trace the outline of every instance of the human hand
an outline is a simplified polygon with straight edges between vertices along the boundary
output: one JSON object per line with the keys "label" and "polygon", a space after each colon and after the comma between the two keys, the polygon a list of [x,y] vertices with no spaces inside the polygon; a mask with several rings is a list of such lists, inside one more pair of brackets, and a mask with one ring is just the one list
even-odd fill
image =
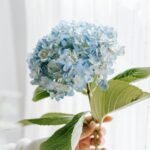
{"label": "human hand", "polygon": [[[103,143],[103,137],[105,134],[105,129],[99,126],[99,124],[98,124],[94,121],[92,116],[89,116],[85,118],[85,120],[86,124],[84,125],[82,134],[81,135],[80,140],[75,150],[89,150],[92,145],[94,148],[95,143],[99,145]],[[108,116],[106,116],[103,121],[104,122],[108,122],[112,121],[112,117]],[[94,138],[94,134],[96,130],[97,135],[97,139]],[[106,150],[105,148],[101,148],[100,150]]]}

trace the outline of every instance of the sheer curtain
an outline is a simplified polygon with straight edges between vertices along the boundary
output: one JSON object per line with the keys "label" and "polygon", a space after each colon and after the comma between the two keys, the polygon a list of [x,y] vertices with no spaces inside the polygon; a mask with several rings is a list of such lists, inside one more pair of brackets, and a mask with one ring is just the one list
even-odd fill
{"label": "sheer curtain", "polygon": [[25,3],[21,2],[18,0],[10,1],[12,0],[1,0],[0,3],[0,59],[0,113],[0,146],[8,142],[13,142],[17,140],[22,137],[22,129],[17,127],[16,123],[23,115],[24,104],[25,90],[26,92],[25,86],[26,78],[25,74],[26,70],[25,68],[26,46],[26,34],[25,25],[26,27],[25,20]]}
{"label": "sheer curtain", "polygon": [[[125,56],[120,58],[115,65],[116,73],[130,67],[143,66],[150,66],[150,45],[149,41],[150,35],[150,2],[147,0],[139,1],[141,0],[114,0],[116,1],[108,0],[54,0],[56,1],[42,0],[38,1],[34,0],[26,0],[27,24],[27,32],[28,50],[31,51],[35,44],[38,38],[47,33],[51,30],[51,27],[61,20],[67,20],[88,21],[96,23],[111,25],[115,27],[118,32],[120,42],[126,46],[126,52]],[[148,142],[150,134],[150,128],[149,130],[150,122],[150,103],[146,101],[135,106],[131,107],[118,113],[113,114],[114,119],[113,122],[106,126],[107,130],[106,144],[109,150],[145,150],[149,150],[150,148]],[[74,98],[66,98],[59,103],[54,101],[48,100],[42,101],[38,104],[32,104],[30,100],[32,93],[30,89],[30,84],[27,85],[28,93],[26,105],[26,116],[37,116],[37,115],[47,111],[52,111],[71,112],[75,113],[84,110],[89,109],[89,106],[87,104],[87,98],[77,94]],[[29,137],[39,137],[48,135],[54,131],[54,128],[47,132],[48,130],[41,127],[37,129],[31,127],[25,131],[25,135]],[[150,91],[150,80],[138,84],[146,90]]]}
{"label": "sheer curtain", "polygon": [[[42,114],[47,112],[56,111],[72,113],[76,113],[80,111],[89,110],[89,106],[87,102],[87,97],[77,94],[73,97],[68,97],[59,102],[48,99],[42,101],[38,103],[33,103],[31,100],[34,88],[34,87],[29,84],[30,79],[29,79],[27,67],[24,66],[27,53],[31,52],[38,39],[49,32],[53,26],[61,20],[67,20],[88,21],[100,24],[114,26],[118,32],[120,43],[126,46],[126,52],[125,56],[118,59],[115,65],[116,70],[115,74],[130,67],[143,66],[150,66],[150,41],[149,43],[150,35],[150,1],[148,0],[105,0],[30,0],[26,0],[22,1],[18,0],[10,1],[12,0],[2,0],[3,6],[7,6],[8,11],[1,9],[2,13],[4,12],[8,13],[7,19],[1,24],[3,28],[0,30],[3,33],[5,42],[0,43],[2,45],[1,49],[7,49],[10,55],[6,56],[11,58],[12,71],[10,81],[7,85],[1,77],[2,87],[8,89],[18,91],[22,94],[22,97],[18,104],[20,108],[20,116],[28,118],[34,117],[38,117]],[[111,150],[149,150],[150,146],[149,142],[150,136],[150,102],[145,101],[120,112],[112,114],[113,118],[112,123],[103,125],[107,128],[106,142],[107,148]],[[23,133],[19,135],[33,139],[45,137],[50,135],[55,131],[56,127],[39,127],[35,126],[33,127],[28,127],[23,129]],[[150,79],[137,84],[146,90],[150,92]],[[4,31],[3,27],[7,28],[6,33],[10,35],[8,45],[6,41],[7,37]],[[6,69],[4,69],[4,79],[8,82],[8,73]],[[3,53],[0,65],[6,61],[3,61],[7,53]],[[8,62],[2,66],[9,66]],[[10,83],[11,81],[11,86],[9,87]]]}

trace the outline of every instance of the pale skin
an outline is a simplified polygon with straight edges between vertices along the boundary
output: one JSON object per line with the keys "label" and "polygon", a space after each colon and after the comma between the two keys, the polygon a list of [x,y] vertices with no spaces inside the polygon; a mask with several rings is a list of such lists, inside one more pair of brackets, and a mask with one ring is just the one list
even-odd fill
{"label": "pale skin", "polygon": [[[84,125],[82,134],[80,138],[80,140],[75,150],[91,150],[89,149],[93,150],[95,149],[94,147],[95,143],[94,134],[95,130],[97,133],[97,137],[96,142],[98,145],[102,145],[103,143],[103,137],[105,134],[105,129],[101,127],[93,120],[92,116],[89,116],[85,118],[85,120],[86,124]],[[103,121],[105,123],[112,121],[112,117],[108,116],[106,116]],[[101,150],[107,150],[104,148],[100,148],[102,149],[98,149]],[[90,147],[93,146],[93,148]]]}

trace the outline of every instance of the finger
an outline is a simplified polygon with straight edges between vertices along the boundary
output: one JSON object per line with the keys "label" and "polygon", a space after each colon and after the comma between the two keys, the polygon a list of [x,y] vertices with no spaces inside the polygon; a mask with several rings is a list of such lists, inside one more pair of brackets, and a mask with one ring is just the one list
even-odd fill
{"label": "finger", "polygon": [[90,137],[93,133],[95,129],[96,125],[97,124],[93,121],[91,121],[87,126],[83,128],[83,132],[80,139],[81,140],[85,138]]}
{"label": "finger", "polygon": [[106,150],[106,148],[102,148],[99,150]]}
{"label": "finger", "polygon": [[79,148],[79,144],[78,144],[75,150],[79,150],[80,146]]}
{"label": "finger", "polygon": [[[96,139],[98,144],[100,145],[104,145],[105,143],[105,139],[104,138],[97,135],[97,139]],[[95,143],[95,137],[93,136],[91,136],[91,140],[90,141],[93,146],[93,143]]]}
{"label": "finger", "polygon": [[[99,146],[102,142],[101,138],[98,136],[97,137],[96,141]],[[95,138],[91,138],[90,143],[90,145],[95,145]]]}
{"label": "finger", "polygon": [[99,137],[102,138],[103,134],[102,136],[101,128],[98,132]]}
{"label": "finger", "polygon": [[[93,139],[91,139],[90,144],[91,146],[95,146],[95,140]],[[99,139],[98,138],[96,142],[99,146],[101,144],[101,140]]]}
{"label": "finger", "polygon": [[89,137],[85,138],[81,140],[80,139],[80,144],[90,146],[91,139],[92,138]]}
{"label": "finger", "polygon": [[101,127],[100,124],[97,123],[95,127],[95,130],[99,131],[100,129],[101,131]]}
{"label": "finger", "polygon": [[106,135],[106,129],[104,127],[100,127],[100,125],[98,126],[96,126],[95,130],[97,130],[99,136],[102,137]]}
{"label": "finger", "polygon": [[102,128],[99,126],[101,125],[97,126],[96,126],[95,130],[97,131],[97,134],[101,139],[103,135],[102,131]]}
{"label": "finger", "polygon": [[95,144],[95,140],[93,139],[91,139],[90,144],[92,146],[96,145]]}
{"label": "finger", "polygon": [[[92,145],[92,147],[91,145],[89,149],[91,150],[95,150],[96,149],[94,145]],[[98,147],[98,150],[106,150],[106,148],[102,148]]]}
{"label": "finger", "polygon": [[102,148],[99,150],[106,150],[106,148]]}
{"label": "finger", "polygon": [[85,121],[87,124],[91,122],[93,119],[92,115],[88,114],[90,115],[88,115],[85,117]]}
{"label": "finger", "polygon": [[84,125],[88,125],[93,119],[92,115],[89,113],[87,113],[85,117],[84,124]]}
{"label": "finger", "polygon": [[104,123],[109,122],[111,122],[113,120],[111,116],[106,116],[103,120]]}
{"label": "finger", "polygon": [[90,146],[90,150],[95,150],[95,146],[91,145],[93,146]]}

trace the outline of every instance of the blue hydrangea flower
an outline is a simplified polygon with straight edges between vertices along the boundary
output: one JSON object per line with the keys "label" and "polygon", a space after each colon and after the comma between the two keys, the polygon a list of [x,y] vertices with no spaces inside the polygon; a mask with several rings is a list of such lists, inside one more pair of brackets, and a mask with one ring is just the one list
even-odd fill
{"label": "blue hydrangea flower", "polygon": [[38,42],[33,52],[28,59],[29,67],[31,71],[32,84],[38,85],[50,93],[51,98],[55,98],[57,100],[64,98],[64,96],[72,96],[75,91],[81,92],[85,89],[87,84],[93,81],[96,76],[96,84],[103,89],[108,89],[107,76],[113,73],[113,64],[119,54],[120,55],[123,51],[123,47],[118,44],[117,38],[117,34],[112,27],[105,26],[92,24],[85,22],[68,22],[62,21],[56,26],[52,29],[51,33],[45,36],[40,40]]}

